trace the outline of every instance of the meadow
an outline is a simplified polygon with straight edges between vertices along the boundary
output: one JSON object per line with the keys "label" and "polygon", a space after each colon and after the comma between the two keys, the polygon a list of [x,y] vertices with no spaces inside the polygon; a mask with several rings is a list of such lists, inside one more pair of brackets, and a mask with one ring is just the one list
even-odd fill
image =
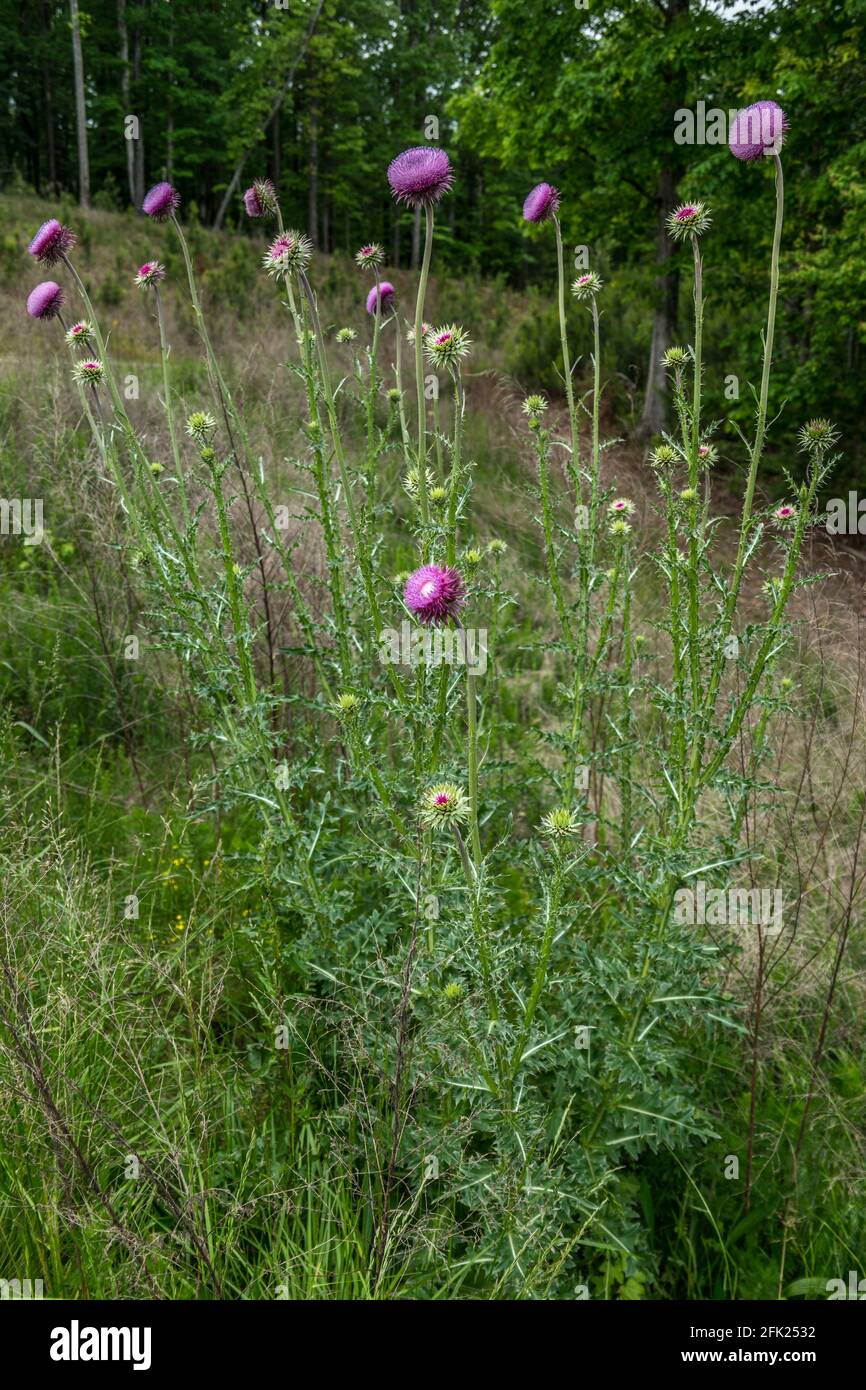
{"label": "meadow", "polygon": [[[0,293],[8,332],[0,376],[3,495],[43,502],[42,535],[7,526],[0,545],[2,742],[0,1016],[0,1272],[42,1280],[52,1297],[206,1299],[814,1299],[863,1265],[864,664],[857,548],[828,538],[822,507],[846,444],[830,420],[803,417],[789,454],[766,456],[784,391],[773,375],[787,129],[798,115],[767,102],[770,120],[713,155],[774,189],[760,372],[735,415],[741,468],[725,467],[724,391],[704,364],[712,334],[713,235],[737,207],[681,203],[669,223],[693,312],[688,339],[663,354],[673,411],[668,431],[639,439],[626,364],[614,361],[618,305],[592,263],[571,265],[569,203],[545,181],[512,214],[558,248],[557,272],[538,293],[437,266],[437,222],[462,174],[438,145],[388,152],[382,189],[424,217],[419,269],[394,271],[381,245],[325,256],[284,223],[277,188],[264,177],[246,189],[244,233],[205,231],[165,180],[146,194],[143,215],[55,206],[26,193],[0,201]],[[555,326],[550,351],[526,349],[540,314]]]}

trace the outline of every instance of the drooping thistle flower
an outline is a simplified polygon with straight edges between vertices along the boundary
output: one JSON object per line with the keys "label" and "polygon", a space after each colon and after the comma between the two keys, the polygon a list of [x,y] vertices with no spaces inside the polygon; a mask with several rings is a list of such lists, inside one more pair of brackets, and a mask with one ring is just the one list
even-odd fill
{"label": "drooping thistle flower", "polygon": [[354,717],[360,711],[361,701],[357,694],[350,692],[342,692],[335,697],[332,706],[334,713],[342,720],[348,720]]}
{"label": "drooping thistle flower", "polygon": [[269,275],[296,275],[305,270],[309,263],[312,255],[312,242],[302,233],[291,230],[281,234],[272,242],[263,258],[263,264]]}
{"label": "drooping thistle flower", "polygon": [[38,319],[50,319],[58,315],[64,303],[65,297],[64,292],[60,285],[53,281],[42,282],[33,289],[26,300],[26,310],[29,316]]}
{"label": "drooping thistle flower", "polygon": [[168,219],[178,208],[181,200],[178,192],[170,183],[163,181],[154,185],[146,194],[142,203],[142,212],[157,222],[162,222]]}
{"label": "drooping thistle flower", "polygon": [[753,104],[738,113],[731,125],[729,136],[729,147],[733,155],[741,161],[752,162],[780,152],[789,126],[786,115],[775,101],[765,100]]}
{"label": "drooping thistle flower", "polygon": [[609,509],[612,514],[629,516],[635,513],[635,504],[632,499],[625,497],[616,497],[610,504]]}
{"label": "drooping thistle flower", "polygon": [[411,147],[396,157],[388,167],[387,176],[394,198],[412,208],[427,207],[436,204],[451,187],[454,177],[448,156],[443,150],[430,146]]}
{"label": "drooping thistle flower", "polygon": [[357,337],[357,333],[352,327],[343,327],[336,332],[336,342],[343,344],[354,341]]}
{"label": "drooping thistle flower", "polygon": [[186,423],[186,434],[204,446],[210,441],[216,429],[216,421],[210,413],[205,411],[197,411],[190,414]]}
{"label": "drooping thistle flower", "polygon": [[554,841],[561,841],[580,834],[581,828],[581,823],[575,812],[563,807],[554,809],[543,816],[540,825],[540,830]]}
{"label": "drooping thistle flower", "polygon": [[384,251],[381,245],[375,243],[371,244],[361,247],[355,255],[356,264],[362,269],[375,269],[384,262]]}
{"label": "drooping thistle flower", "polygon": [[97,385],[104,379],[104,365],[97,359],[87,359],[76,362],[73,367],[73,378],[82,385]]}
{"label": "drooping thistle flower", "polygon": [[431,330],[424,339],[424,350],[429,363],[434,366],[445,368],[450,370],[459,365],[460,361],[468,354],[472,343],[462,325],[452,324]]}
{"label": "drooping thistle flower", "polygon": [[51,266],[59,260],[74,246],[76,239],[71,230],[63,225],[56,219],[52,218],[42,224],[29,245],[29,253],[41,263]]}
{"label": "drooping thistle flower", "polygon": [[372,287],[366,299],[366,311],[371,315],[376,313],[377,302],[381,313],[392,306],[396,292],[394,287],[389,281],[382,281]]}
{"label": "drooping thistle flower", "polygon": [[141,265],[135,277],[134,283],[140,288],[148,288],[156,285],[165,279],[166,272],[164,267],[157,261],[148,261]]}
{"label": "drooping thistle flower", "polygon": [[459,572],[454,567],[431,564],[418,568],[407,579],[404,592],[404,600],[408,608],[422,623],[435,624],[444,623],[450,618],[456,617],[465,599],[465,585]]}
{"label": "drooping thistle flower", "polygon": [[87,321],[81,321],[72,325],[66,332],[65,337],[67,344],[71,347],[78,346],[91,347],[93,339],[93,328]]}
{"label": "drooping thistle flower", "polygon": [[[404,489],[413,500],[417,499],[419,490],[419,475],[417,467],[412,467],[405,473],[402,483]],[[425,471],[425,481],[427,485],[428,499],[430,490],[435,483],[435,476],[431,468],[427,467]]]}
{"label": "drooping thistle flower", "polygon": [[468,799],[460,787],[452,783],[438,783],[426,789],[422,796],[419,811],[419,819],[425,828],[434,829],[450,825],[458,825],[467,821],[469,817],[470,808]]}
{"label": "drooping thistle flower", "polygon": [[684,203],[669,214],[666,220],[669,234],[674,241],[684,241],[689,235],[700,236],[706,232],[711,224],[711,216],[709,210],[703,202]]}
{"label": "drooping thistle flower", "polygon": [[777,523],[781,525],[788,525],[796,518],[796,508],[790,504],[782,504],[774,510],[773,516]]}
{"label": "drooping thistle flower", "polygon": [[244,192],[243,199],[245,210],[248,216],[252,218],[259,218],[266,215],[274,215],[277,210],[277,191],[273,182],[268,178],[254,180],[252,185]]}
{"label": "drooping thistle flower", "polygon": [[587,300],[592,299],[603,289],[603,281],[595,272],[588,272],[574,280],[571,287],[572,293],[578,300]]}
{"label": "drooping thistle flower", "polygon": [[548,408],[548,403],[545,397],[540,394],[532,394],[523,399],[521,410],[528,418],[531,424],[539,424],[541,417]]}
{"label": "drooping thistle flower", "polygon": [[839,434],[833,424],[826,418],[816,418],[809,422],[800,429],[798,436],[800,450],[820,454],[827,452],[838,440]]}
{"label": "drooping thistle flower", "polygon": [[534,187],[526,197],[523,207],[523,219],[533,223],[539,223],[549,220],[557,214],[560,204],[560,194],[558,190],[547,182],[542,182]]}

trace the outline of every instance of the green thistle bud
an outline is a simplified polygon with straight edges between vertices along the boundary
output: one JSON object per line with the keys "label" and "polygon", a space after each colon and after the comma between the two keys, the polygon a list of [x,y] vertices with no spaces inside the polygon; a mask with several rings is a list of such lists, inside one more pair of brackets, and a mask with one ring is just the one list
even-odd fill
{"label": "green thistle bud", "polygon": [[198,442],[204,444],[210,441],[216,429],[216,421],[210,413],[203,411],[196,411],[189,415],[186,425],[186,433]]}
{"label": "green thistle bud", "polygon": [[436,828],[450,824],[457,825],[469,820],[469,801],[460,787],[450,783],[438,783],[427,789],[423,794],[419,811],[419,819],[426,828]]}
{"label": "green thistle bud", "polygon": [[361,700],[354,692],[342,692],[335,697],[332,706],[334,713],[342,720],[348,720],[357,715],[361,707]]}
{"label": "green thistle bud", "polygon": [[556,808],[542,817],[540,829],[554,841],[561,841],[580,833],[581,822],[574,812],[566,808]]}

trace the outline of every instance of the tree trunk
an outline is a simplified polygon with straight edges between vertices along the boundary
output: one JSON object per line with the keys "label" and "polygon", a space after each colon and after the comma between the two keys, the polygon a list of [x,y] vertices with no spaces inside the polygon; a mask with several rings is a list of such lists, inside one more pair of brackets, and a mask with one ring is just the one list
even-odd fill
{"label": "tree trunk", "polygon": [[[134,206],[140,210],[145,194],[144,135],[144,125],[143,116],[139,115],[138,137],[134,143]],[[132,75],[135,86],[136,93],[140,92],[141,65],[142,61],[141,28],[136,27],[133,36],[133,56]]]}
{"label": "tree trunk", "polygon": [[319,169],[318,142],[318,124],[317,113],[314,106],[310,112],[309,180],[308,187],[308,235],[314,246],[318,246],[319,242],[318,233],[318,191]]}
{"label": "tree trunk", "polygon": [[70,9],[73,57],[73,69],[76,113],[77,141],[79,184],[79,203],[84,208],[90,208],[90,178],[88,154],[83,64],[78,0],[70,0]]}
{"label": "tree trunk", "polygon": [[[47,190],[50,195],[56,195],[58,191],[58,184],[54,122],[54,110],[53,91],[51,75],[53,66],[43,56],[42,70],[43,106],[45,126],[45,137],[47,168]],[[50,15],[48,4],[43,0],[40,15],[42,32],[47,52],[47,41],[50,28]]]}
{"label": "tree trunk", "polygon": [[[117,18],[120,50],[121,72],[121,101],[124,124],[127,117],[133,114],[130,110],[130,78],[128,29],[126,19],[126,0],[117,0]],[[135,206],[136,198],[134,156],[135,140],[126,137],[126,131],[125,136],[127,176],[130,202]]]}

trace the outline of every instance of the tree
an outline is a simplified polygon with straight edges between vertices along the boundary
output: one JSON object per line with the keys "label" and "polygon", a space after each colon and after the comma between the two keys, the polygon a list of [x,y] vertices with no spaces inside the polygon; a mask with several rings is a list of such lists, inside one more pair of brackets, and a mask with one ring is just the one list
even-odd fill
{"label": "tree", "polygon": [[82,207],[86,208],[90,207],[90,175],[88,155],[87,128],[80,21],[78,5],[78,0],[70,0],[70,8],[76,117],[79,188],[79,200]]}

